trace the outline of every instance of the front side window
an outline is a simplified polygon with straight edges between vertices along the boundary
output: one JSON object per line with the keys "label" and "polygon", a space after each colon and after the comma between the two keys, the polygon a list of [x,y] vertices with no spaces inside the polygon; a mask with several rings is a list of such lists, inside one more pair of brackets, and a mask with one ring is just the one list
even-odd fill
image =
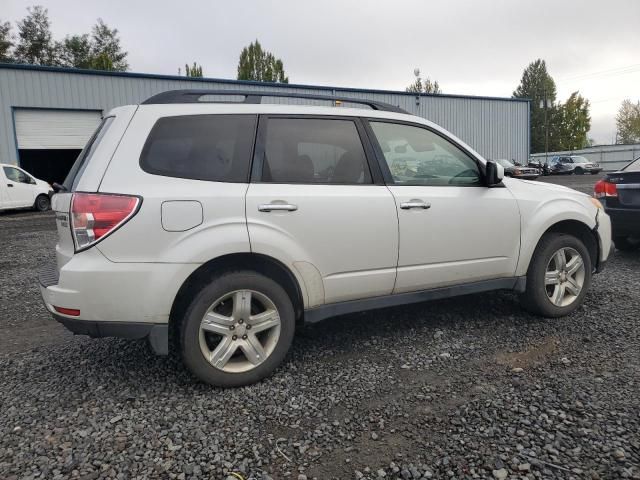
{"label": "front side window", "polygon": [[143,170],[151,174],[190,179],[237,183],[247,183],[257,116],[251,115],[190,115],[182,116],[165,117],[158,120],[152,129],[141,153],[140,164]]}
{"label": "front side window", "polygon": [[371,121],[370,124],[381,148],[395,185],[456,186],[473,186],[481,184],[481,177],[477,164],[471,157],[456,146],[436,133],[421,127],[400,124]]}
{"label": "front side window", "polygon": [[20,170],[16,168],[12,167],[3,167],[4,173],[8,179],[15,182],[20,183],[30,184],[31,182],[30,177]]}
{"label": "front side window", "polygon": [[331,184],[368,184],[372,182],[363,146],[356,126],[353,120],[270,118],[266,127],[265,146],[262,181],[278,183]]}

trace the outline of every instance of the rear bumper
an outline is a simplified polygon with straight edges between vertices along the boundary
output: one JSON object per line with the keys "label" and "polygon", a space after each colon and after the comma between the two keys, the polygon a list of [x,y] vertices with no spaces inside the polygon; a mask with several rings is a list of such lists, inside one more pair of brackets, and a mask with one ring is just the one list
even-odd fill
{"label": "rear bumper", "polygon": [[[47,310],[61,323],[73,333],[98,337],[148,338],[157,354],[166,354],[168,350],[168,322],[173,301],[181,285],[198,265],[190,264],[117,263],[108,261],[97,249],[93,248],[74,256],[59,271],[55,265],[46,267],[39,275],[40,291]],[[55,307],[79,310],[79,316],[67,315],[56,311]]]}
{"label": "rear bumper", "polygon": [[610,217],[614,236],[620,236],[631,235],[640,236],[640,210],[607,208],[605,211]]}

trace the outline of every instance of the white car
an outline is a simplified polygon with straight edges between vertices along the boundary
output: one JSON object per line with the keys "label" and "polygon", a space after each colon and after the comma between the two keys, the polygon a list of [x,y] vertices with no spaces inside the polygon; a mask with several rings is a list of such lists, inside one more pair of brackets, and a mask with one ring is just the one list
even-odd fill
{"label": "white car", "polygon": [[[298,325],[346,313],[500,289],[521,292],[524,307],[547,318],[570,314],[581,304],[589,288],[592,274],[603,267],[612,249],[610,220],[597,200],[577,191],[554,185],[504,178],[502,166],[487,161],[463,142],[435,124],[385,104],[344,98],[341,107],[261,104],[261,97],[281,94],[206,91],[166,91],[138,105],[115,108],[105,118],[53,200],[58,230],[57,263],[40,275],[41,291],[48,310],[72,332],[98,337],[148,338],[156,353],[165,354],[174,345],[191,371],[203,381],[222,387],[253,383],[270,374],[284,359]],[[225,93],[246,97],[244,102],[219,102]],[[367,104],[349,109],[344,104]]]}
{"label": "white car", "polygon": [[19,167],[13,165],[0,163],[0,210],[16,209],[23,208],[33,208],[40,211],[47,211],[50,207],[49,193],[52,192],[52,188],[47,182],[37,179]]}

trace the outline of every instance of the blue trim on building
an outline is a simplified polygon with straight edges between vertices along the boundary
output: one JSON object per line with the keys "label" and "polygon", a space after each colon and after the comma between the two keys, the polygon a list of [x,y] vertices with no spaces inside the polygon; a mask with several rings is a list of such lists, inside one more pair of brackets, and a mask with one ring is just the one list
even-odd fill
{"label": "blue trim on building", "polygon": [[532,101],[528,100],[528,105],[527,110],[528,108],[527,123],[528,148],[527,163],[528,164],[529,157],[531,156],[531,117],[532,111],[531,106],[531,102]]}
{"label": "blue trim on building", "polygon": [[164,80],[198,82],[208,83],[214,82],[240,86],[244,85],[259,86],[285,87],[297,89],[314,89],[327,91],[329,95],[335,95],[335,89],[343,92],[362,93],[403,95],[408,96],[457,98],[462,99],[491,100],[517,102],[530,101],[529,99],[519,98],[446,94],[420,94],[403,91],[368,89],[329,86],[275,83],[267,82],[236,80],[212,78],[199,78],[167,75],[127,72],[118,72],[36,65],[0,63],[0,69],[9,69],[38,71],[82,75],[88,75],[122,77]]}

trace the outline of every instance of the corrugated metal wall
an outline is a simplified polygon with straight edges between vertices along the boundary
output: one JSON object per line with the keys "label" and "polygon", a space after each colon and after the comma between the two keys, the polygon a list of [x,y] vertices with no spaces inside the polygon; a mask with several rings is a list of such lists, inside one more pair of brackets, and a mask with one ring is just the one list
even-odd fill
{"label": "corrugated metal wall", "polygon": [[0,162],[15,163],[17,158],[13,113],[12,109],[18,107],[79,109],[84,110],[101,110],[105,113],[113,107],[128,104],[136,104],[157,93],[168,90],[190,88],[241,89],[306,93],[325,95],[331,94],[382,101],[392,104],[439,124],[462,139],[487,158],[506,158],[525,162],[529,153],[529,102],[507,99],[445,95],[441,96],[414,95],[401,92],[394,92],[324,87],[311,87],[295,85],[279,86],[249,82],[204,79],[190,80],[186,78],[136,74],[107,74],[95,72],[82,72],[55,68],[0,65]]}
{"label": "corrugated metal wall", "polygon": [[578,155],[583,156],[592,162],[598,163],[602,166],[604,170],[611,171],[618,170],[640,156],[640,144],[631,144],[629,145],[611,145],[597,146],[579,150],[543,153],[535,154],[531,156],[543,161],[556,155]]}

